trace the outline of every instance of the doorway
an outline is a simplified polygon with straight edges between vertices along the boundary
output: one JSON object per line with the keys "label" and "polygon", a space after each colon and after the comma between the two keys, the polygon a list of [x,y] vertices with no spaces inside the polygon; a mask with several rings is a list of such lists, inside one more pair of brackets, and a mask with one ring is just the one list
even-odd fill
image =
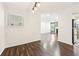
{"label": "doorway", "polygon": [[72,24],[72,41],[74,49],[74,55],[79,56],[79,14],[75,14],[73,15]]}
{"label": "doorway", "polygon": [[[57,52],[58,50],[57,50],[58,49],[58,46],[57,45],[58,36],[57,35],[58,35],[58,16],[56,16],[55,14],[43,14],[41,15],[41,43],[43,48],[45,48],[43,49],[45,55],[54,55],[56,54],[59,55],[59,52]],[[57,52],[57,53],[56,53]],[[49,54],[48,54],[49,53]]]}
{"label": "doorway", "polygon": [[50,25],[50,33],[53,34],[57,34],[58,36],[58,22],[57,21],[55,22],[51,22]]}
{"label": "doorway", "polygon": [[72,43],[74,44],[78,42],[79,42],[79,20],[78,15],[73,16],[76,18],[72,19]]}

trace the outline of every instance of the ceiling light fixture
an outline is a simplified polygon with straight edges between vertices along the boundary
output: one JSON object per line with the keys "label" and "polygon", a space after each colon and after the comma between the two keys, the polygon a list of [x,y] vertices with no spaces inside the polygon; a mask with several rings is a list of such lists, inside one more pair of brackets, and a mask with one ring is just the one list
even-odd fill
{"label": "ceiling light fixture", "polygon": [[37,7],[40,7],[40,2],[35,2],[34,7],[33,5],[32,12],[34,13],[37,9]]}
{"label": "ceiling light fixture", "polygon": [[40,7],[40,2],[38,2],[37,5],[37,7]]}

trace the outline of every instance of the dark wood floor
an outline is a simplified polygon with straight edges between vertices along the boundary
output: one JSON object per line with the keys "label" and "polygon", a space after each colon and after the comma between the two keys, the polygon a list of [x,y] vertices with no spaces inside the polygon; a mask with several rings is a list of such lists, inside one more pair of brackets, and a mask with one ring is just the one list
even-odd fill
{"label": "dark wood floor", "polygon": [[1,55],[4,56],[38,56],[42,55],[42,53],[40,45],[40,41],[36,41],[38,42],[34,42],[30,43],[17,46],[9,48],[6,48]]}
{"label": "dark wood floor", "polygon": [[61,56],[73,56],[74,55],[73,50],[73,46],[70,45],[62,42],[57,42],[59,43],[60,53]]}
{"label": "dark wood floor", "polygon": [[[2,56],[43,56],[43,52],[41,48],[42,48],[40,44],[40,41],[38,41],[30,43],[17,46],[8,48],[5,49],[1,55]],[[72,57],[73,53],[73,48],[70,46],[61,42],[59,42],[60,51],[60,55],[65,56],[70,56],[71,55]]]}

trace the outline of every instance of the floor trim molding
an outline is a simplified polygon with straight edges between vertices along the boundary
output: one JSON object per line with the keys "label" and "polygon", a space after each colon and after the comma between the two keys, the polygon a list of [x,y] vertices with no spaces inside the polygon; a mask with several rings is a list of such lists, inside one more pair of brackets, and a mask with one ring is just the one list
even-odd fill
{"label": "floor trim molding", "polygon": [[74,46],[69,44],[59,41],[57,42],[59,43],[70,46],[71,47],[72,47]]}

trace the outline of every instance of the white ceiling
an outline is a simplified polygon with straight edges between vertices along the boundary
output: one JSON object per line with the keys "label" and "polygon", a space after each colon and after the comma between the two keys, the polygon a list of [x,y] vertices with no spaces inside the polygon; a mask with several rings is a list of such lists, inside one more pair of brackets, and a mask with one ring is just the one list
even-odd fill
{"label": "white ceiling", "polygon": [[15,2],[17,3],[13,2],[8,2],[10,3],[4,3],[4,5],[8,8],[12,8],[22,10],[28,10],[32,9],[33,3],[29,2],[25,3],[25,2],[20,3],[22,2]]}
{"label": "white ceiling", "polygon": [[[42,3],[46,4],[59,5],[79,5],[79,2],[39,2]],[[27,5],[35,3],[33,2],[4,2],[4,4],[13,4],[18,5],[22,4]]]}
{"label": "white ceiling", "polygon": [[[34,4],[34,2],[21,2],[23,3],[19,2],[7,2],[3,3],[6,8],[9,9],[7,8],[12,9],[17,9],[23,11],[29,11],[27,12],[31,11]],[[40,2],[41,6],[39,9],[41,9],[41,10],[45,8],[43,7],[48,8],[48,6],[50,10],[51,9],[53,5],[54,6],[65,6],[63,5],[70,6],[77,5],[78,7],[79,3],[79,2]]]}
{"label": "white ceiling", "polygon": [[[31,2],[21,2],[23,3],[19,2],[14,3],[16,2],[7,2],[3,4],[7,6],[13,6],[11,7],[15,6],[16,8],[16,6],[21,8],[22,7],[24,9],[32,8],[34,4],[34,1],[33,3]],[[44,4],[47,5],[52,5],[50,6],[54,5],[58,5],[56,6],[63,5],[79,5],[79,2],[42,2],[39,4],[44,5]]]}
{"label": "white ceiling", "polygon": [[[79,2],[47,2],[43,4],[47,4],[58,5],[79,5]],[[42,1],[42,3],[43,3],[43,2]]]}

